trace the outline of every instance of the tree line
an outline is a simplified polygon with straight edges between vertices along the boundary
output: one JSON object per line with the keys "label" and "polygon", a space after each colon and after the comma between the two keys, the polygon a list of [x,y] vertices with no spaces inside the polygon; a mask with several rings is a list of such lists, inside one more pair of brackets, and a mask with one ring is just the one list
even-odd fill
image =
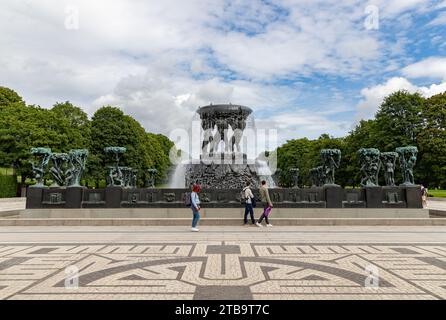
{"label": "tree line", "polygon": [[[175,145],[166,136],[146,132],[136,119],[124,114],[118,107],[105,106],[97,110],[90,120],[82,109],[68,102],[56,103],[50,110],[34,105],[26,105],[22,98],[14,91],[8,88],[0,87],[0,167],[13,168],[15,174],[20,175],[22,184],[32,177],[30,148],[38,146],[51,148],[52,152],[67,152],[71,149],[89,149],[89,155],[83,183],[91,187],[100,187],[104,182],[108,163],[104,151],[107,146],[125,146],[127,150],[123,158],[122,164],[139,170],[138,185],[142,186],[147,178],[146,168],[157,168],[156,182],[160,183],[165,177],[170,166],[169,151]],[[307,138],[290,140],[275,150],[280,171],[280,184],[285,187],[294,185],[289,169],[300,168],[300,185],[310,185],[309,176],[310,169],[320,165],[320,150],[327,148],[341,149],[342,154],[341,166],[336,172],[336,182],[343,186],[358,186],[361,179],[360,172],[360,165],[357,152],[360,148],[378,148],[381,152],[394,151],[397,147],[413,145],[418,148],[418,159],[415,168],[415,181],[431,188],[446,189],[446,92],[424,99],[420,94],[403,91],[397,91],[384,99],[373,119],[360,121],[345,137],[335,138],[323,133],[318,139],[311,140]],[[396,183],[401,182],[401,172],[396,168]],[[381,172],[380,183],[384,185],[384,178]]]}
{"label": "tree line", "polygon": [[[293,184],[289,169],[295,167],[300,168],[300,185],[311,185],[309,178],[309,170],[320,164],[319,150],[326,148],[333,148],[340,149],[342,153],[341,167],[336,171],[336,182],[343,186],[358,186],[361,179],[359,158],[357,151],[361,148],[378,148],[381,152],[394,151],[398,147],[411,145],[418,148],[417,163],[414,170],[415,182],[433,188],[446,189],[446,92],[425,99],[419,93],[412,93],[402,90],[386,96],[372,120],[361,120],[347,136],[335,139],[327,134],[322,134],[318,139],[310,140],[306,138],[290,140],[276,150],[281,183],[285,187]],[[395,172],[397,183],[401,182],[401,172],[398,166]],[[381,170],[380,177],[380,184],[384,186],[384,176]]]}
{"label": "tree line", "polygon": [[14,90],[4,87],[0,87],[0,167],[13,168],[15,175],[21,176],[22,186],[26,183],[27,179],[32,177],[30,148],[35,147],[44,147],[51,148],[52,152],[67,152],[72,149],[88,149],[89,153],[86,170],[83,176],[83,184],[92,187],[100,187],[105,183],[106,169],[109,162],[104,152],[104,148],[110,146],[121,146],[127,149],[122,159],[121,164],[138,170],[138,185],[143,186],[148,177],[147,168],[157,168],[156,183],[162,182],[165,178],[171,163],[169,159],[169,151],[175,145],[166,136],[148,132],[132,117],[123,113],[118,107],[105,106],[97,110],[90,120],[83,110],[68,101],[61,103],[56,103],[52,108],[48,109],[35,105],[27,105],[23,100]]}

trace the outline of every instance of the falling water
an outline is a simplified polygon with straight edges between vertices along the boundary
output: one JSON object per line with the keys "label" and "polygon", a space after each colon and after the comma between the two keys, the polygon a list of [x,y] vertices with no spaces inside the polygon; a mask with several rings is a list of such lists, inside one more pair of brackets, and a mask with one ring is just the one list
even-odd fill
{"label": "falling water", "polygon": [[[266,181],[269,188],[274,188],[277,186],[276,185],[273,178],[272,179],[273,174],[266,160],[256,159],[256,168],[258,177],[260,180],[264,180]],[[250,115],[247,120],[247,128],[251,129],[256,130],[256,123],[254,117]]]}
{"label": "falling water", "polygon": [[188,163],[189,165],[189,160],[186,160],[182,162],[178,164],[177,164],[173,174],[170,178],[169,181],[169,188],[185,188],[185,181],[186,167]]}
{"label": "falling water", "polygon": [[272,177],[272,173],[270,168],[265,160],[256,160],[257,174],[258,175],[260,180],[264,180],[267,182],[267,186],[270,188],[275,188],[276,186],[274,181]]}

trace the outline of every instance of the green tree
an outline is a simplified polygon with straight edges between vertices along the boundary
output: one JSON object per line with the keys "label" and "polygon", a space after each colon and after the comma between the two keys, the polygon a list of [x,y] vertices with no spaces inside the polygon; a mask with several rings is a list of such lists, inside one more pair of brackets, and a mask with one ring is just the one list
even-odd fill
{"label": "green tree", "polygon": [[398,91],[385,98],[376,115],[376,136],[375,147],[383,151],[393,151],[398,147],[410,145],[417,145],[417,136],[423,126],[422,111],[425,100],[420,94],[416,93],[412,94],[406,91]]}
{"label": "green tree", "polygon": [[374,148],[378,145],[376,120],[361,120],[356,126],[344,139],[344,151],[342,163],[344,177],[346,180],[346,184],[352,186],[357,186],[361,180],[360,165],[357,151],[362,148]]}
{"label": "green tree", "polygon": [[446,188],[446,93],[442,93],[427,99],[422,112],[424,123],[424,128],[418,133],[417,145],[420,153],[419,162],[415,170],[416,176],[424,185],[428,185],[434,187]]}
{"label": "green tree", "polygon": [[24,104],[22,97],[19,96],[14,90],[4,87],[0,86],[0,107],[8,105],[17,103]]}
{"label": "green tree", "polygon": [[52,126],[53,130],[59,133],[63,140],[59,147],[60,151],[67,151],[71,149],[76,149],[83,148],[88,149],[90,140],[90,122],[86,113],[80,108],[72,104],[68,101],[61,103],[56,103],[51,110],[55,118],[55,120]]}
{"label": "green tree", "polygon": [[29,162],[31,158],[30,151],[31,147],[47,147],[56,150],[61,142],[60,135],[52,129],[52,124],[56,121],[54,116],[49,110],[36,106],[26,106],[21,103],[13,103],[0,108],[0,166],[8,167],[12,167],[16,173],[21,175],[22,183],[25,183],[26,178],[31,177],[31,167]]}
{"label": "green tree", "polygon": [[90,160],[88,163],[88,177],[94,179],[99,186],[99,181],[104,179],[106,175],[108,160],[105,155],[104,148],[110,146],[121,146],[126,148],[127,150],[123,157],[121,164],[138,170],[138,181],[139,185],[143,185],[144,175],[144,170],[155,165],[155,163],[150,156],[147,146],[147,139],[146,132],[138,122],[130,116],[126,115],[118,108],[110,106],[106,106],[97,110],[92,118],[91,125],[91,135]]}
{"label": "green tree", "polygon": [[170,148],[168,150],[167,146],[171,144],[166,141],[171,142],[165,136],[151,133],[147,133],[147,138],[146,145],[147,151],[150,156],[153,163],[154,168],[157,169],[156,183],[159,183],[165,178],[167,170],[171,165],[168,152],[169,152]]}
{"label": "green tree", "polygon": [[[317,140],[309,140],[306,138],[290,140],[286,143],[277,149],[278,167],[281,172],[281,179],[282,185],[288,187],[293,184],[291,175],[289,173],[289,169],[295,167],[299,168],[300,184],[307,185],[311,185],[309,174],[310,169],[321,164],[320,153],[320,149],[340,149],[344,154],[345,148],[343,138],[335,138],[331,137],[327,134],[322,134]],[[342,159],[340,169],[336,171],[336,182],[345,185],[349,179],[346,178],[344,164]]]}

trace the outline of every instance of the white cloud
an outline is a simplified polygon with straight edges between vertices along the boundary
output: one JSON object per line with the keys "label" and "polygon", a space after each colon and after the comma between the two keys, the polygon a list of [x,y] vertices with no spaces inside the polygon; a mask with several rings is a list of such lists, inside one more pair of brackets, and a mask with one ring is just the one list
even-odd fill
{"label": "white cloud", "polygon": [[435,8],[435,9],[439,10],[437,9],[441,9],[446,8],[446,1],[444,0],[443,1],[437,4]]}
{"label": "white cloud", "polygon": [[361,94],[363,98],[357,105],[357,116],[358,120],[372,118],[375,113],[378,109],[385,97],[399,90],[406,90],[411,93],[419,92],[423,97],[429,97],[446,91],[446,82],[438,84],[433,84],[428,87],[422,86],[420,87],[413,84],[405,78],[401,77],[395,77],[388,80],[383,84],[378,85],[368,88],[361,89]]}
{"label": "white cloud", "polygon": [[389,17],[389,18],[402,13],[409,10],[413,9],[424,10],[430,5],[431,1],[427,0],[373,0],[369,3],[379,7],[381,12],[383,13],[384,17]]}
{"label": "white cloud", "polygon": [[446,23],[446,11],[443,11],[438,14],[435,19],[434,19],[427,25],[432,26],[445,25]]}
{"label": "white cloud", "polygon": [[[183,126],[190,120],[199,104],[229,102],[251,106],[265,118],[258,121],[282,127],[287,137],[293,134],[315,136],[326,131],[338,136],[347,124],[327,118],[334,113],[322,105],[320,112],[309,115],[295,106],[302,89],[297,85],[281,84],[280,80],[320,75],[346,78],[363,77],[377,70],[394,70],[401,64],[399,60],[389,62],[388,55],[404,56],[406,41],[400,41],[392,45],[377,32],[368,32],[363,26],[365,2],[360,0],[300,0],[257,1],[195,0],[134,1],[116,0],[52,0],[26,1],[4,0],[0,13],[0,83],[16,90],[23,95],[26,101],[48,107],[57,101],[68,99],[82,106],[91,114],[99,107],[105,104],[118,105],[152,131],[167,133],[172,129]],[[375,0],[383,19],[391,19],[410,10],[422,10],[430,1],[415,0],[397,1]],[[64,27],[66,5],[79,7],[79,30],[68,30]],[[297,111],[282,113],[266,120],[268,110],[288,108]],[[365,101],[380,94],[379,90],[370,88],[371,92],[365,91]]]}
{"label": "white cloud", "polygon": [[[376,34],[364,32],[358,20],[363,18],[363,12],[358,0],[352,1],[350,5],[341,5],[334,1],[322,7],[317,3],[279,1],[274,5],[262,1],[248,2],[230,2],[218,0],[211,3],[199,0],[183,1],[149,1],[99,0],[95,1],[79,0],[61,0],[21,1],[5,0],[0,15],[2,63],[7,69],[11,67],[9,60],[13,57],[27,62],[36,57],[61,65],[68,71],[82,78],[93,78],[92,74],[100,75],[107,81],[115,81],[134,72],[129,66],[140,67],[150,65],[161,56],[171,56],[174,64],[190,65],[193,72],[204,72],[218,77],[219,68],[209,63],[209,58],[227,69],[238,73],[240,77],[261,79],[318,72],[357,74],[372,60],[378,59],[381,45]],[[66,5],[79,7],[79,30],[68,30],[64,27]],[[50,84],[70,83],[70,79],[53,81],[49,72],[36,71],[29,62],[28,72],[45,78],[45,83]],[[101,81],[96,81],[96,86],[101,85],[99,96],[105,91],[110,91],[110,86],[105,87]],[[40,85],[34,81],[31,85],[17,84],[28,92],[33,85]],[[112,64],[114,68],[110,78],[110,72],[102,72]],[[2,73],[0,80],[7,81],[9,74]]]}
{"label": "white cloud", "polygon": [[294,90],[287,87],[272,87],[239,80],[228,82],[218,78],[214,78],[207,80],[192,80],[185,75],[181,76],[177,75],[173,76],[163,70],[152,69],[143,75],[132,75],[121,80],[111,94],[107,94],[100,97],[93,102],[93,110],[103,105],[112,105],[119,106],[138,120],[147,130],[169,134],[172,129],[180,128],[189,129],[197,108],[212,103],[230,103],[246,105],[251,107],[256,111],[268,110],[273,106],[284,106],[289,105],[295,94]]}
{"label": "white cloud", "polygon": [[436,84],[432,84],[428,87],[423,86],[418,88],[418,92],[422,94],[423,96],[428,98],[429,97],[446,92],[446,82],[442,82],[444,83]]}
{"label": "white cloud", "polygon": [[257,119],[256,122],[257,127],[277,129],[279,144],[283,143],[287,140],[306,137],[310,139],[316,139],[323,133],[328,133],[336,137],[343,136],[347,133],[350,127],[350,121],[336,121],[331,119],[324,114],[309,111],[300,109],[292,113],[283,113],[275,115],[267,119]]}
{"label": "white cloud", "polygon": [[430,57],[405,67],[402,70],[402,74],[410,78],[421,78],[426,77],[424,78],[441,79],[446,80],[446,57]]}
{"label": "white cloud", "polygon": [[357,117],[360,119],[373,117],[374,114],[385,97],[390,94],[396,91],[401,90],[407,90],[411,92],[416,91],[416,86],[412,85],[407,79],[400,77],[396,77],[390,79],[383,84],[374,86],[369,88],[365,88],[361,90],[361,94],[364,99],[357,105],[358,112]]}

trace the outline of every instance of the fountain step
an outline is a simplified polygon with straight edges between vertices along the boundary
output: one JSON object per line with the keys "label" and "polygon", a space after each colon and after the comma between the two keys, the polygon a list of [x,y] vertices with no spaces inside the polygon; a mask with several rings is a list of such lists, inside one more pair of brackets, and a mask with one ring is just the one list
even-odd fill
{"label": "fountain step", "polygon": [[[107,218],[96,218],[92,219],[88,218],[66,218],[32,219],[11,218],[7,219],[0,219],[0,226],[177,226],[190,226],[191,219],[183,218],[147,218],[141,219],[135,218],[131,219],[127,218],[117,218],[113,219]],[[350,218],[327,219],[307,218],[298,219],[286,218],[273,218],[271,222],[276,226],[368,226],[446,226],[446,219],[442,218]],[[227,218],[204,218],[200,220],[200,226],[234,226],[243,224],[242,219]]]}
{"label": "fountain step", "polygon": [[[24,219],[36,218],[41,219],[46,219],[50,218],[59,219],[94,219],[98,218],[117,219],[190,219],[192,215],[190,208],[86,208],[82,209],[30,209],[20,210],[14,213]],[[346,219],[371,218],[379,219],[386,218],[429,218],[429,210],[425,209],[393,208],[382,209],[362,208],[275,208],[272,209],[271,219],[311,219],[315,218],[322,219],[335,219],[342,218]],[[223,219],[243,219],[244,213],[244,208],[241,207],[237,208],[203,208],[200,212],[202,218]],[[255,207],[254,212],[255,217],[259,217],[264,209]]]}

